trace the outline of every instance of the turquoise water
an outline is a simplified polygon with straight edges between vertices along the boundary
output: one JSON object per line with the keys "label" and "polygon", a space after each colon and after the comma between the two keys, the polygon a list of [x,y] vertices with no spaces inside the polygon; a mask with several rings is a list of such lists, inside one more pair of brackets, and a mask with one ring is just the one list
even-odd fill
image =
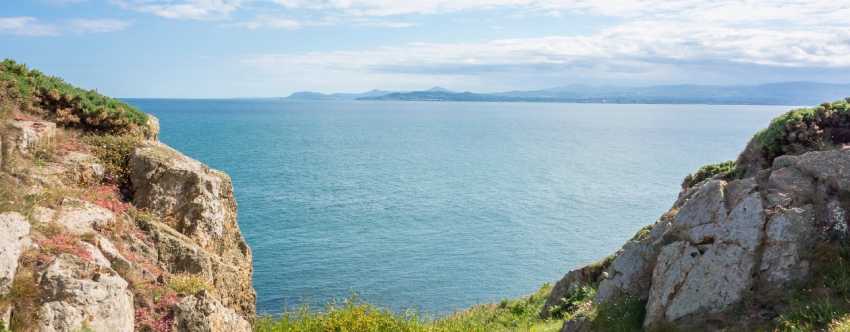
{"label": "turquoise water", "polygon": [[233,176],[242,231],[253,250],[259,312],[273,313],[302,304],[318,305],[356,293],[371,302],[394,309],[412,308],[435,314],[532,292],[543,283],[556,280],[572,267],[593,261],[612,253],[639,228],[652,222],[672,204],[683,176],[705,163],[734,159],[752,134],[786,107],[679,105],[624,105],[504,103],[352,102],[291,102],[272,100],[130,100],[134,104],[161,118],[162,141]]}

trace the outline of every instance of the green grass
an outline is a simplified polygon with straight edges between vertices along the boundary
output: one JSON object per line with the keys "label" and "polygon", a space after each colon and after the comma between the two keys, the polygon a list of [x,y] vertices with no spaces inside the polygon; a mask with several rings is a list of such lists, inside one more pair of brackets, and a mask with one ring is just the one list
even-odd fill
{"label": "green grass", "polygon": [[546,298],[551,290],[550,285],[546,285],[536,293],[524,298],[511,300],[503,300],[499,304],[479,305],[443,318],[433,319],[412,311],[397,313],[371,305],[360,300],[355,296],[340,303],[332,303],[321,311],[312,310],[308,307],[286,312],[279,318],[259,318],[255,325],[255,332],[310,332],[317,331],[384,332],[406,331],[415,332],[456,332],[523,331],[552,332],[559,331],[563,323],[559,320],[542,320],[538,317]]}
{"label": "green grass", "polygon": [[687,176],[684,180],[682,186],[685,188],[689,188],[705,180],[713,177],[716,175],[720,174],[725,178],[735,178],[737,175],[737,169],[735,161],[728,161],[719,163],[707,165],[703,166],[694,173]]}
{"label": "green grass", "polygon": [[105,96],[93,90],[84,90],[67,83],[59,78],[46,75],[36,70],[29,70],[26,65],[17,63],[9,58],[0,63],[0,89],[3,89],[2,94],[7,99],[13,100],[22,111],[34,113],[41,111],[47,111],[59,124],[90,130],[120,133],[130,132],[137,128],[145,127],[148,115],[119,100]]}
{"label": "green grass", "polygon": [[850,314],[850,249],[847,245],[825,244],[819,244],[816,253],[817,258],[812,278],[806,285],[791,293],[788,299],[789,306],[776,321],[776,330],[781,331],[809,331],[826,329],[835,326],[850,330],[850,322],[848,318]]}

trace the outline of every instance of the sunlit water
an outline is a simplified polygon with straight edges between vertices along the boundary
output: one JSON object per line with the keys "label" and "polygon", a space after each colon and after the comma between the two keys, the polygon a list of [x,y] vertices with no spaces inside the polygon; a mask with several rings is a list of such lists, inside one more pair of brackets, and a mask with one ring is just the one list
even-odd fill
{"label": "sunlit water", "polygon": [[274,313],[303,304],[317,306],[356,293],[372,303],[398,310],[412,308],[435,314],[532,292],[542,284],[559,279],[568,269],[610,255],[639,228],[654,221],[673,203],[683,176],[705,163],[734,159],[754,132],[787,107],[678,105],[626,105],[499,103],[361,102],[289,102],[274,100],[130,100],[133,104],[161,118],[162,141],[232,176],[239,206],[239,224],[253,251],[259,312]]}

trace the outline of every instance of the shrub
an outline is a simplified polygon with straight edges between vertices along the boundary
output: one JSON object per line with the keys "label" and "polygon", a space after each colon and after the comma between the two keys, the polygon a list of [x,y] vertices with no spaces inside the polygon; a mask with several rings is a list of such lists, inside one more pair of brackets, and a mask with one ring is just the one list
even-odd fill
{"label": "shrub", "polygon": [[836,144],[850,143],[850,98],[834,102],[821,104],[819,107],[796,109],[788,112],[772,120],[768,128],[760,131],[753,138],[761,145],[763,156],[770,164],[777,157],[784,154],[796,154],[812,150],[821,149]]}
{"label": "shrub", "polygon": [[176,293],[186,295],[193,295],[203,291],[209,291],[212,287],[202,278],[200,276],[188,274],[178,274],[170,277],[167,286]]}
{"label": "shrub", "polygon": [[130,177],[129,162],[131,156],[136,147],[140,145],[142,140],[139,136],[133,135],[90,135],[83,138],[84,142],[92,146],[94,154],[104,165],[107,175],[108,180],[120,186],[124,187],[128,186]]}
{"label": "shrub", "polygon": [[112,98],[104,96],[93,90],[85,90],[72,86],[59,78],[45,75],[36,70],[29,70],[24,64],[19,64],[12,60],[6,59],[0,63],[0,79],[2,94],[10,96],[21,110],[42,115],[52,116],[59,124],[93,131],[117,133],[126,133],[135,131],[146,126],[147,115],[128,104]]}
{"label": "shrub", "polygon": [[687,176],[684,180],[682,186],[684,188],[689,188],[705,180],[713,177],[717,175],[722,175],[723,178],[731,179],[737,177],[737,170],[735,161],[728,161],[720,163],[707,165],[703,166],[694,173]]}
{"label": "shrub", "polygon": [[637,331],[641,331],[646,312],[645,307],[646,302],[632,296],[625,296],[615,300],[597,305],[589,316],[591,319],[591,330],[596,331],[626,332]]}

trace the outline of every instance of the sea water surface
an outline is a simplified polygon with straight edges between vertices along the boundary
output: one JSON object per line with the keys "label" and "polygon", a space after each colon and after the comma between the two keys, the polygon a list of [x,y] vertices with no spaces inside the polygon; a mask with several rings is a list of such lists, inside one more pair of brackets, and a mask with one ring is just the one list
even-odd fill
{"label": "sea water surface", "polygon": [[189,155],[231,175],[239,207],[239,224],[254,254],[254,279],[260,313],[273,314],[305,304],[320,308],[329,301],[349,297],[353,292],[369,302],[396,310],[417,309],[430,314],[442,314],[472,305],[530,293],[546,282],[554,282],[571,268],[602,258],[616,250],[641,227],[654,222],[673,203],[683,177],[703,164],[734,159],[755,131],[788,107],[760,106],[398,102],[292,102],[280,100],[128,100],[161,120],[161,140]]}

